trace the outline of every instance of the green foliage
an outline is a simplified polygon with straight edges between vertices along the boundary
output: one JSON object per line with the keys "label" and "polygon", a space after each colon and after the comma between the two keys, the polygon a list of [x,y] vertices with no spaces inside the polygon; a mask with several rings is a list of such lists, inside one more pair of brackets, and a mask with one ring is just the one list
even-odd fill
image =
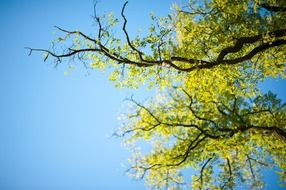
{"label": "green foliage", "polygon": [[[58,28],[67,35],[59,38],[53,45],[60,43],[71,47],[62,53],[46,50],[31,49],[31,51],[43,51],[46,58],[53,56],[58,63],[66,57],[76,58],[92,69],[108,69],[111,73],[109,78],[118,87],[138,88],[142,83],[158,91],[159,95],[142,104],[131,99],[132,106],[127,113],[119,133],[125,140],[126,145],[133,147],[143,140],[153,145],[150,152],[144,154],[134,149],[134,155],[130,160],[129,175],[139,179],[144,178],[147,184],[156,189],[182,189],[190,186],[194,189],[233,189],[242,183],[247,184],[253,188],[263,188],[260,172],[263,167],[278,168],[281,181],[285,183],[286,161],[286,106],[272,93],[262,94],[257,84],[268,78],[286,78],[286,3],[282,0],[225,0],[201,1],[189,0],[184,8],[174,5],[173,12],[164,18],[157,18],[152,13],[151,18],[154,22],[150,27],[148,36],[138,36],[131,40],[126,29],[127,19],[124,14],[125,3],[122,10],[124,40],[115,36],[113,30],[118,28],[118,20],[111,14],[94,20],[98,23],[98,38],[92,38],[78,31],[68,31]],[[181,171],[191,168],[195,171],[190,184],[186,183]],[[107,24],[103,26],[103,19],[107,20]]]}

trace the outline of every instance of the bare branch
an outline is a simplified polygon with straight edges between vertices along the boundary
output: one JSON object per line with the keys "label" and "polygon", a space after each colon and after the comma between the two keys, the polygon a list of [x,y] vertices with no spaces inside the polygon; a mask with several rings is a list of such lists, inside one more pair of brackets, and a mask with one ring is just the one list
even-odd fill
{"label": "bare branch", "polygon": [[139,56],[141,61],[144,61],[143,56],[142,57],[143,53],[144,52],[139,51],[138,49],[134,47],[130,40],[129,34],[128,33],[126,29],[127,20],[124,14],[125,8],[128,2],[129,1],[126,1],[123,6],[121,13],[121,15],[123,18],[124,19],[123,28],[122,28],[124,32],[127,42],[131,49],[138,53]]}

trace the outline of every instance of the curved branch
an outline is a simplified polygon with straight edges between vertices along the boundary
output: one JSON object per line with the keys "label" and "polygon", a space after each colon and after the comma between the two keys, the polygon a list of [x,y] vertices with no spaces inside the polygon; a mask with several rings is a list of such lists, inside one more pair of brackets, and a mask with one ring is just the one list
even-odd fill
{"label": "curved branch", "polygon": [[196,136],[196,138],[192,141],[191,142],[188,147],[184,154],[182,155],[180,155],[173,158],[176,159],[180,157],[182,157],[184,158],[180,161],[174,164],[167,164],[167,166],[179,166],[185,162],[189,156],[192,150],[193,150],[202,142],[206,139],[207,139],[207,136],[204,136],[200,139],[199,139],[202,134],[203,136],[203,133],[200,133],[200,134]]}
{"label": "curved branch", "polygon": [[[248,60],[255,56],[255,55],[272,47],[274,47],[284,45],[286,44],[286,40],[282,39],[278,40],[276,40],[271,43],[265,43],[257,47],[256,47],[247,54],[241,57],[233,59],[227,60],[225,60],[221,63],[225,64],[232,65],[243,62],[244,61]],[[220,63],[216,63],[217,66]]]}
{"label": "curved branch", "polygon": [[230,53],[234,53],[238,52],[242,49],[245,44],[252,44],[262,39],[264,35],[268,34],[266,35],[272,36],[278,38],[276,37],[281,37],[285,35],[286,33],[286,29],[282,29],[284,30],[278,30],[271,32],[263,34],[261,34],[254,36],[246,37],[242,37],[237,39],[235,45],[233,46],[227,47],[222,50],[221,51],[217,58],[216,62],[220,62],[223,61],[225,56]]}
{"label": "curved branch", "polygon": [[121,13],[121,15],[123,18],[124,19],[123,28],[122,28],[124,32],[127,42],[131,49],[138,53],[139,56],[141,61],[144,61],[143,56],[142,57],[143,53],[143,52],[140,51],[131,44],[133,43],[131,43],[129,35],[126,29],[127,20],[124,14],[125,8],[128,3],[128,1],[126,1],[123,6]]}
{"label": "curved branch", "polygon": [[214,156],[211,157],[207,159],[207,160],[202,167],[200,171],[200,175],[199,180],[200,180],[201,188],[203,188],[203,176],[204,170],[208,163],[212,160]]}
{"label": "curved branch", "polygon": [[81,32],[79,31],[69,31],[65,29],[61,28],[57,26],[54,26],[54,27],[63,32],[68,34],[69,35],[74,34],[79,35],[88,40],[97,44],[98,42],[98,41]]}

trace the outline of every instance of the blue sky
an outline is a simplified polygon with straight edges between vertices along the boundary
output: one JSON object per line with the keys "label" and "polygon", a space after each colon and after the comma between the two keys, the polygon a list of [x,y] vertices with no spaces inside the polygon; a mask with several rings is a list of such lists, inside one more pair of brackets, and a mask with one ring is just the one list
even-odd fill
{"label": "blue sky", "polygon": [[[0,2],[0,35],[1,39],[0,48],[1,57],[0,68],[0,99],[1,103],[0,112],[0,189],[7,190],[31,190],[35,189],[48,190],[74,189],[133,190],[145,189],[143,182],[138,182],[129,178],[124,174],[125,168],[120,165],[126,162],[129,152],[120,146],[120,139],[108,137],[118,126],[117,116],[125,98],[135,93],[135,98],[142,99],[146,97],[144,91],[117,90],[109,80],[106,73],[98,72],[93,72],[88,77],[85,70],[79,66],[67,76],[63,75],[67,68],[63,64],[56,68],[48,63],[44,63],[40,54],[27,55],[26,46],[47,48],[58,33],[52,26],[57,25],[69,29],[80,29],[88,33],[94,30],[91,17],[93,11],[92,0],[48,0],[9,0]],[[126,12],[129,30],[133,32],[149,24],[149,12],[153,11],[158,15],[167,15],[172,0],[130,0]],[[102,0],[98,6],[99,13],[113,11],[118,14],[124,1],[120,0]],[[269,81],[262,86],[265,90],[270,88],[285,100],[286,95],[285,82]],[[268,175],[268,179],[273,178],[276,180],[275,176]]]}

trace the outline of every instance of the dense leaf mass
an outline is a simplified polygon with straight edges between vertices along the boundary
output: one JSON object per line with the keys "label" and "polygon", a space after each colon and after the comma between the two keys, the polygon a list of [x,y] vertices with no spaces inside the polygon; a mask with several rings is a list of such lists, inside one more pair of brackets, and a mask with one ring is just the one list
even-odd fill
{"label": "dense leaf mass", "polygon": [[[244,183],[252,188],[262,188],[264,184],[261,178],[261,169],[265,167],[277,169],[282,185],[286,183],[286,106],[271,92],[263,94],[258,87],[258,83],[268,78],[286,78],[286,2],[282,0],[207,0],[201,1],[189,0],[183,7],[173,4],[173,12],[164,18],[151,17],[154,21],[146,37],[138,36],[133,40],[126,29],[127,19],[124,13],[127,4],[126,2],[121,10],[123,39],[115,36],[113,30],[118,28],[119,21],[111,14],[101,17],[95,16],[94,18],[98,26],[98,33],[95,39],[79,31],[70,31],[59,28],[65,35],[54,42],[52,50],[30,49],[30,53],[43,50],[45,58],[54,57],[56,64],[69,57],[73,61],[82,61],[88,68],[111,69],[110,80],[114,81],[117,87],[129,87],[136,88],[143,84],[158,90],[158,95],[143,103],[139,103],[132,99],[130,108],[123,119],[123,124],[118,135],[123,136],[125,143],[133,149],[134,155],[130,160],[131,167],[128,171],[131,176],[140,179],[144,178],[147,184],[154,189],[183,189],[190,186],[194,189],[234,189]],[[150,151],[143,153],[133,146],[142,141],[152,144]],[[186,169],[192,169],[191,181],[184,174]],[[61,43],[63,48],[54,48]]]}

